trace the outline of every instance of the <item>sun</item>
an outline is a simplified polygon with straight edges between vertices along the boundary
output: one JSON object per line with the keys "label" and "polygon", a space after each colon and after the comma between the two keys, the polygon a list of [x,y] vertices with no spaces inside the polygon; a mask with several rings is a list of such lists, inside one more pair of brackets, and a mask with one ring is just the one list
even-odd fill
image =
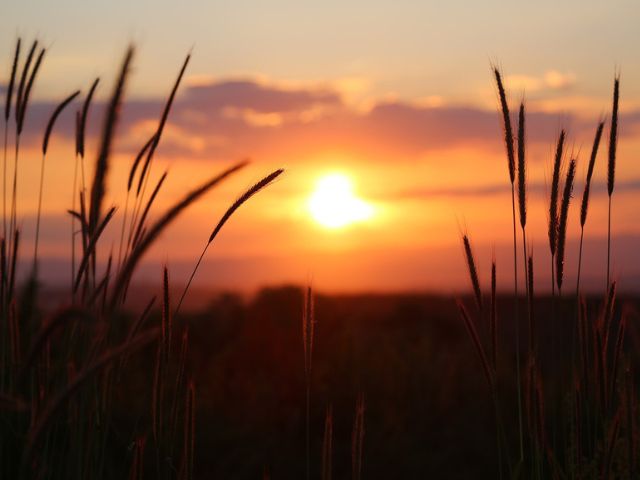
{"label": "sun", "polygon": [[340,173],[326,174],[318,180],[314,191],[309,199],[308,205],[310,214],[317,223],[329,229],[335,229],[343,227],[370,219],[374,213],[374,207],[354,194],[351,180],[347,175]]}

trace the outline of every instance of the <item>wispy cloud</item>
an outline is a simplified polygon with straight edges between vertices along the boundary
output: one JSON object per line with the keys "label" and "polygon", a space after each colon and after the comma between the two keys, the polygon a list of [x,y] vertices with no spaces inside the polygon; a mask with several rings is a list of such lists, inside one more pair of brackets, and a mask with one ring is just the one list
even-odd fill
{"label": "wispy cloud", "polygon": [[[501,148],[499,119],[496,110],[477,107],[449,105],[439,98],[431,101],[411,102],[396,100],[379,101],[363,112],[344,101],[338,89],[299,86],[295,88],[249,79],[188,83],[177,98],[170,116],[167,132],[161,143],[160,155],[200,158],[234,158],[247,155],[256,158],[283,156],[290,158],[308,156],[310,152],[327,149],[343,150],[368,158],[410,159],[427,152],[468,146],[495,151]],[[163,105],[163,99],[131,99],[125,103],[117,144],[121,150],[135,152],[154,130]],[[596,119],[587,119],[575,112],[554,112],[534,110],[528,112],[528,141],[534,144],[551,144],[561,126],[569,127],[575,138],[591,136]],[[27,141],[38,141],[48,116],[55,107],[55,102],[34,102],[29,111]],[[569,75],[550,71],[537,81],[549,88],[563,88],[575,80]],[[635,135],[634,126],[640,122],[640,110],[625,112],[620,121],[626,126],[620,134]],[[65,118],[61,118],[57,133],[73,139],[73,116],[70,108]],[[97,104],[92,113],[89,134],[98,132],[101,115],[101,105]]]}
{"label": "wispy cloud", "polygon": [[573,87],[576,83],[576,75],[571,72],[562,72],[553,69],[545,72],[541,75],[536,75],[516,74],[507,76],[506,81],[507,87],[513,91],[522,91],[530,93],[544,91],[563,90],[567,90]]}

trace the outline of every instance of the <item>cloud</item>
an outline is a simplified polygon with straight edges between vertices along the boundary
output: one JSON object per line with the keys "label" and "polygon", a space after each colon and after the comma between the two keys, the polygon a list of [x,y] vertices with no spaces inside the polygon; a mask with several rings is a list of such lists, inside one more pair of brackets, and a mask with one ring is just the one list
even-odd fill
{"label": "cloud", "polygon": [[263,84],[250,80],[229,80],[205,84],[190,86],[180,100],[180,107],[188,109],[204,109],[219,110],[229,107],[240,109],[248,109],[261,113],[281,113],[305,111],[318,105],[339,106],[342,102],[337,92],[324,89],[288,89],[274,85]]}
{"label": "cloud", "polygon": [[529,93],[545,91],[562,90],[567,90],[574,86],[576,82],[576,76],[571,72],[562,73],[556,70],[549,70],[540,76],[534,76],[521,74],[519,75],[511,75],[507,76],[506,81],[507,87],[514,91],[524,91]]}
{"label": "cloud", "polygon": [[[405,200],[444,197],[467,198],[489,197],[506,194],[511,191],[511,187],[509,183],[502,182],[476,186],[445,187],[439,188],[417,188],[397,191],[389,193],[382,199],[389,200]],[[531,194],[543,198],[547,198],[549,191],[549,185],[543,182],[529,182],[527,185],[527,195]],[[621,180],[616,183],[616,191],[634,193],[640,191],[640,179],[632,179],[630,180]],[[591,187],[591,196],[603,196],[607,195],[607,186],[602,180],[601,182],[594,182]],[[578,202],[581,201],[582,191],[582,184],[574,195]]]}
{"label": "cloud", "polygon": [[[500,119],[496,110],[470,106],[447,105],[440,97],[429,101],[404,102],[399,100],[377,101],[366,112],[345,103],[338,89],[299,86],[295,88],[245,79],[209,81],[185,86],[176,98],[158,154],[170,156],[229,159],[248,156],[258,159],[277,157],[287,161],[327,150],[342,151],[365,158],[399,160],[414,160],[426,153],[453,148],[476,148],[494,151],[502,150]],[[128,99],[123,106],[116,147],[120,151],[134,153],[143,145],[155,129],[164,104],[164,99]],[[584,119],[575,112],[558,113],[531,109],[527,116],[527,139],[530,145],[551,145],[561,126],[568,127],[576,140],[590,142],[596,119]],[[36,101],[29,107],[26,142],[40,142],[47,119],[55,107],[55,102]],[[79,106],[79,102],[62,114],[55,133],[73,139],[73,110]],[[640,120],[640,110],[625,112],[621,117],[621,135],[633,135]],[[91,112],[89,135],[98,135],[103,105],[95,104]],[[570,81],[569,76],[546,72],[544,83],[559,89]]]}

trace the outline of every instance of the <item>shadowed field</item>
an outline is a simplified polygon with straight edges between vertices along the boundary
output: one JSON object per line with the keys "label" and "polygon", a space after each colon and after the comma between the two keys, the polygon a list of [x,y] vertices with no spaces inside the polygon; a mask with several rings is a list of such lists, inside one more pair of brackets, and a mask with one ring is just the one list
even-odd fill
{"label": "shadowed field", "polygon": [[[316,331],[311,393],[311,437],[313,477],[319,475],[326,406],[332,405],[334,420],[334,478],[349,478],[351,467],[351,439],[357,394],[363,392],[366,400],[362,478],[467,478],[496,478],[495,437],[492,408],[478,360],[452,298],[407,293],[403,295],[321,296],[316,297]],[[249,302],[230,294],[213,299],[209,308],[191,316],[191,349],[188,362],[198,386],[196,440],[197,478],[258,478],[265,466],[274,478],[302,478],[305,469],[304,440],[305,379],[304,374],[301,313],[303,308],[302,290],[293,287],[263,290]],[[132,362],[130,386],[118,390],[127,394],[118,399],[118,418],[128,425],[135,424],[136,416],[149,412],[146,395],[152,379],[142,367],[153,362],[140,356],[138,369]],[[570,339],[570,330],[559,321],[555,326],[557,360],[553,364],[549,319],[550,298],[541,298],[538,311],[543,369],[555,381],[561,373],[558,368]],[[513,346],[512,298],[498,298],[499,336],[502,390],[515,406],[515,385],[507,384],[513,376]],[[130,432],[122,432],[123,438],[113,444],[113,461],[126,471],[125,453]],[[505,409],[504,416],[511,432],[517,431],[517,410]],[[631,321],[628,329],[630,351],[638,341],[638,329]],[[568,299],[555,307],[570,314],[575,302]],[[590,301],[596,310],[601,300],[593,297]],[[629,305],[638,305],[636,300],[628,299]]]}

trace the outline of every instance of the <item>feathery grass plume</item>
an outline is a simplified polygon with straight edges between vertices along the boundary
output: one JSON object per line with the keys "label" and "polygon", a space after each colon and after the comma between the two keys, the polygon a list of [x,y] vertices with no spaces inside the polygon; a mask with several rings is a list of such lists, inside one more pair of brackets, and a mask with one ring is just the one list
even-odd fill
{"label": "feathery grass plume", "polygon": [[17,127],[21,116],[21,110],[23,102],[24,91],[28,80],[28,75],[34,55],[38,45],[38,41],[34,40],[25,60],[20,78],[20,81],[18,85],[15,108],[15,115],[14,117],[15,121]]}
{"label": "feathery grass plume", "polygon": [[140,334],[130,342],[107,350],[99,357],[77,374],[74,379],[67,384],[65,388],[54,395],[42,409],[42,411],[29,431],[27,437],[27,441],[22,458],[22,466],[23,472],[31,464],[30,460],[41,437],[58,411],[85,382],[90,379],[97,373],[124,354],[139,350],[158,338],[159,330],[155,328]]}
{"label": "feathery grass plume", "polygon": [[20,115],[18,121],[17,131],[18,135],[21,134],[23,129],[27,108],[29,104],[30,95],[38,72],[41,66],[46,51],[43,47],[40,51],[35,64],[25,88],[20,109]]}
{"label": "feathery grass plume", "polygon": [[465,324],[467,330],[476,349],[477,354],[480,358],[485,375],[486,380],[492,396],[494,393],[494,375],[487,358],[475,325],[471,319],[467,310],[461,301],[457,301],[459,313]]}
{"label": "feathery grass plume", "polygon": [[[75,160],[72,193],[72,209],[76,209],[76,201],[78,177],[78,171],[80,168],[82,193],[86,190],[85,168],[84,161],[86,128],[90,105],[95,92],[99,83],[99,78],[96,78],[92,84],[86,97],[81,110],[78,110],[76,114],[76,156]],[[75,221],[72,217],[71,222],[71,268],[71,280],[73,286],[73,278],[75,274]]]}
{"label": "feathery grass plume", "polygon": [[259,181],[238,198],[224,214],[214,229],[209,238],[208,243],[211,243],[228,220],[239,207],[254,195],[269,185],[279,176],[284,172],[284,169],[280,168],[271,173]]}
{"label": "feathery grass plume", "polygon": [[4,114],[5,118],[4,133],[3,166],[3,238],[7,239],[7,210],[6,206],[7,176],[7,159],[8,137],[8,128],[13,94],[16,78],[21,46],[21,40],[18,36],[9,82],[5,99],[5,110]]}
{"label": "feathery grass plume", "polygon": [[[525,146],[526,142],[525,133],[525,108],[524,101],[522,101],[519,108],[518,125],[517,148],[518,166],[517,164],[518,187],[518,203],[522,233],[524,273],[525,285],[528,285],[527,280],[527,269],[526,236],[527,206],[526,183],[526,169]],[[527,287],[527,297],[529,295]]]}
{"label": "feathery grass plume", "polygon": [[559,293],[561,293],[564,273],[564,262],[566,239],[566,234],[568,219],[568,214],[570,201],[573,189],[573,184],[575,176],[576,160],[572,159],[569,165],[566,177],[560,211],[558,227],[558,238],[556,258],[556,281]]}
{"label": "feathery grass plume", "polygon": [[610,271],[611,234],[611,201],[614,188],[618,129],[618,114],[619,92],[619,82],[620,78],[617,74],[614,79],[614,88],[612,114],[610,130],[608,157],[607,182],[608,200],[608,223],[607,246],[607,285],[609,285]]}
{"label": "feathery grass plume", "polygon": [[83,158],[85,154],[85,148],[86,128],[90,105],[91,105],[92,99],[99,83],[100,80],[98,76],[92,84],[83,104],[79,127],[77,133],[76,154]]}
{"label": "feathery grass plume", "polygon": [[140,193],[141,188],[152,159],[161,137],[173,102],[178,89],[187,66],[190,60],[191,55],[188,54],[183,64],[165,105],[156,133],[153,138],[153,142],[148,150],[145,162],[140,177],[137,189],[136,196]]}
{"label": "feathery grass plume", "polygon": [[550,250],[552,257],[555,256],[557,240],[558,216],[558,200],[559,194],[560,172],[562,162],[565,137],[565,130],[562,129],[558,138],[554,160],[551,186],[549,210],[549,223],[548,234]]}
{"label": "feathery grass plume", "polygon": [[20,56],[21,44],[21,38],[17,37],[16,46],[12,66],[11,73],[6,93],[5,104],[5,111],[4,113],[5,119],[7,123],[10,117],[11,105],[13,93],[17,71],[18,64]]}
{"label": "feathery grass plume", "polygon": [[111,299],[111,306],[115,307],[116,303],[121,299],[129,280],[133,273],[138,263],[146,251],[168,225],[186,208],[207,192],[231,175],[245,166],[247,162],[240,162],[227,169],[220,174],[210,179],[198,187],[189,192],[185,197],[176,203],[157,220],[139,240],[124,263],[116,279]]}
{"label": "feathery grass plume", "polygon": [[[146,190],[150,175],[152,163],[156,149],[158,145],[172,105],[183,76],[190,59],[190,53],[186,58],[165,104],[158,127],[151,140],[151,143],[146,150],[146,157],[138,181],[138,185],[135,193],[135,197],[131,220],[130,230],[127,242],[127,248],[131,247],[135,243],[134,226],[138,220],[138,216],[142,207],[142,203]],[[127,200],[128,196],[130,190],[127,190]],[[132,180],[132,175],[130,175],[130,180]]]}
{"label": "feathery grass plume", "polygon": [[[518,196],[518,205],[522,235],[523,261],[523,275],[527,297],[530,302],[531,296],[528,287],[527,262],[527,242],[526,233],[527,207],[526,202],[527,198],[526,193],[526,169],[525,146],[526,142],[525,131],[525,105],[523,99],[519,107],[518,121],[517,148],[517,170],[518,186],[517,190]],[[518,413],[520,448],[520,461],[524,461],[524,436],[522,424],[522,411],[519,349],[520,349],[519,326],[519,320],[516,315],[516,340],[517,344],[516,351],[517,363],[516,361],[517,375]],[[514,270],[518,266],[514,263]],[[517,301],[517,291],[516,293],[516,303]],[[514,255],[514,262],[516,259]]]}
{"label": "feathery grass plume", "polygon": [[515,180],[515,165],[514,142],[513,133],[507,99],[506,98],[506,93],[504,88],[501,74],[498,68],[494,67],[494,73],[498,90],[501,107],[502,116],[506,150],[507,150],[508,164],[508,169],[510,181],[513,184]]}
{"label": "feathery grass plume", "polygon": [[310,478],[310,397],[311,375],[313,352],[315,321],[314,297],[310,284],[306,290],[302,320],[302,334],[304,357],[304,364],[306,391],[306,420],[305,424],[306,438],[306,476],[307,480]]}
{"label": "feathery grass plume", "polygon": [[49,140],[55,123],[58,117],[63,110],[80,94],[79,89],[64,99],[54,110],[51,115],[46,128],[45,133],[43,140],[42,151],[43,155],[46,155],[48,148]]}
{"label": "feathery grass plume", "polygon": [[518,126],[517,147],[518,166],[517,164],[518,182],[518,203],[520,218],[520,223],[523,230],[525,228],[527,219],[527,211],[526,202],[527,198],[526,193],[526,170],[525,147],[526,140],[525,137],[525,107],[524,102],[522,102],[519,109]]}
{"label": "feathery grass plume", "polygon": [[36,221],[35,246],[34,249],[34,272],[37,260],[41,213],[43,192],[45,159],[47,152],[50,138],[55,122],[60,114],[80,93],[79,89],[63,100],[54,110],[48,122],[43,140],[42,151],[42,157],[40,175],[38,206]]}
{"label": "feathery grass plume", "polygon": [[[75,130],[76,152],[76,158],[75,173],[77,176],[77,159],[80,154],[81,134],[81,130],[82,114],[80,109],[77,108],[75,118]],[[73,189],[74,190],[73,195],[75,198],[75,185]]]}
{"label": "feathery grass plume", "polygon": [[91,258],[95,253],[99,239],[104,230],[116,211],[116,207],[111,207],[96,229],[91,235],[78,268],[74,285],[74,292],[78,290],[80,283]]}
{"label": "feathery grass plume", "polygon": [[496,290],[496,266],[495,253],[492,261],[491,274],[491,296],[490,319],[490,328],[492,347],[492,359],[494,372],[497,368],[497,345],[498,341],[497,324],[497,313]]}
{"label": "feathery grass plume", "polygon": [[322,456],[322,467],[321,480],[332,480],[332,469],[333,448],[332,444],[333,440],[333,421],[332,406],[330,405],[326,408],[325,421],[325,426],[323,439]]}
{"label": "feathery grass plume", "polygon": [[560,176],[560,171],[562,163],[564,142],[565,140],[565,130],[562,129],[558,138],[553,164],[552,180],[551,185],[549,211],[549,216],[548,235],[551,258],[551,277],[552,295],[555,294],[554,266],[554,261],[557,245],[558,217],[558,203]]}
{"label": "feathery grass plume", "polygon": [[577,278],[576,295],[579,295],[582,257],[584,233],[584,227],[586,223],[589,201],[591,182],[598,150],[604,126],[604,122],[600,121],[597,128],[591,152],[581,204],[580,219],[581,232],[579,249]]}
{"label": "feathery grass plume", "polygon": [[[213,230],[206,243],[184,289],[174,313],[175,316],[179,310],[189,288],[197,271],[208,248],[211,244],[222,228],[236,210],[253,196],[273,182],[279,176],[284,172],[284,169],[277,169],[259,181],[242,194],[225,212]],[[243,166],[244,162],[238,165]]]}
{"label": "feathery grass plume", "polygon": [[134,52],[134,48],[130,46],[125,55],[117,81],[106,111],[99,153],[97,157],[91,193],[88,224],[91,235],[97,227],[100,220],[101,210],[106,188],[106,178],[109,166],[109,159],[111,148],[116,126],[118,122],[121,104],[127,78]]}
{"label": "feathery grass plume", "polygon": [[604,122],[602,121],[598,124],[593,143],[589,162],[581,206],[580,224],[583,229],[586,222],[588,210],[589,198],[591,182],[598,150],[604,126]]}
{"label": "feathery grass plume", "polygon": [[481,313],[483,310],[483,306],[482,295],[475,261],[469,238],[467,234],[463,234],[462,238],[469,275],[473,290],[476,304]]}
{"label": "feathery grass plume", "polygon": [[609,142],[607,180],[607,185],[608,195],[611,196],[614,190],[616,155],[618,131],[618,117],[619,95],[619,82],[620,78],[618,74],[614,80],[614,84],[613,103]]}
{"label": "feathery grass plume", "polygon": [[182,467],[184,476],[182,478],[185,480],[192,480],[193,476],[194,462],[195,426],[195,389],[193,381],[190,381],[187,390],[185,403],[184,432],[184,450],[183,467]]}
{"label": "feathery grass plume", "polygon": [[359,393],[357,398],[354,422],[352,433],[351,451],[352,469],[352,480],[360,480],[362,471],[363,455],[364,423],[365,404],[364,393]]}
{"label": "feathery grass plume", "polygon": [[41,50],[38,56],[35,64],[27,81],[29,68],[33,58],[33,55],[37,46],[37,41],[34,41],[23,70],[18,92],[18,97],[16,105],[16,134],[12,194],[10,229],[9,236],[17,227],[17,208],[18,168],[18,164],[20,140],[24,124],[25,113],[29,103],[30,93],[38,71],[41,65],[45,50]]}

